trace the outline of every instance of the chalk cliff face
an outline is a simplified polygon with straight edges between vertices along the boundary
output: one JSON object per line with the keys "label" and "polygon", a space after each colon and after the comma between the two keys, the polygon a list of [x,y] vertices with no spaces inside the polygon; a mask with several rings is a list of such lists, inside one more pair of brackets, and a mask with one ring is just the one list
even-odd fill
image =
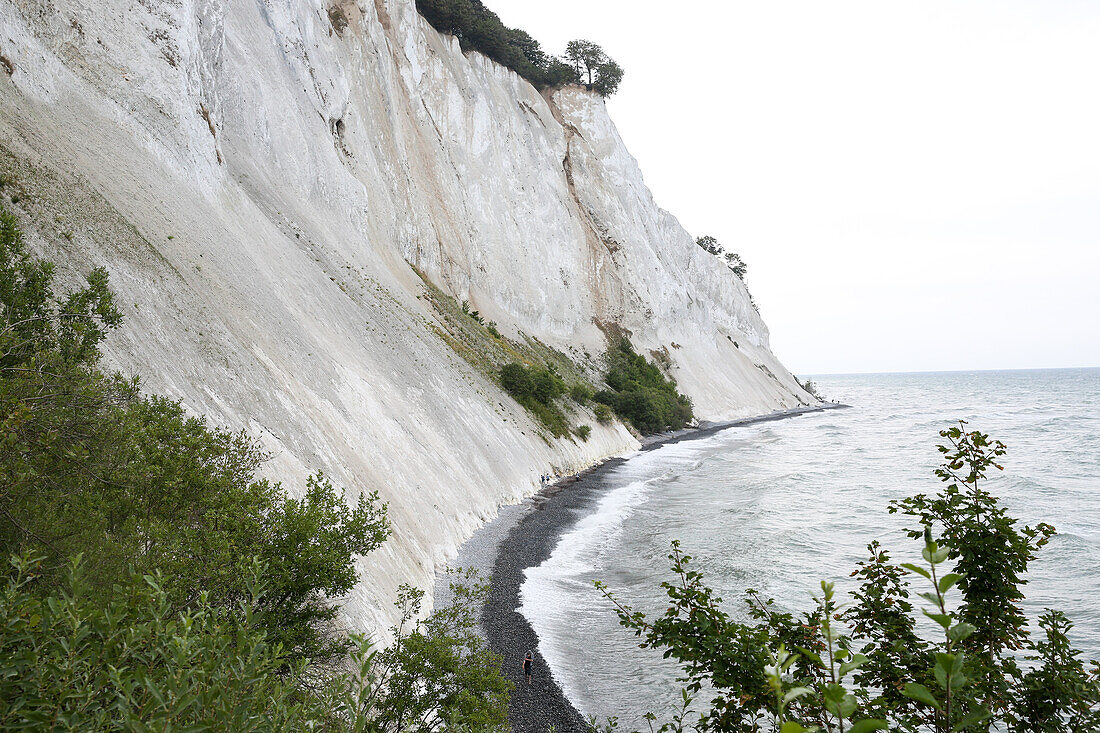
{"label": "chalk cliff face", "polygon": [[56,262],[69,283],[95,265],[106,265],[127,320],[107,345],[109,365],[140,375],[149,390],[174,396],[218,424],[247,429],[274,455],[266,470],[297,491],[308,473],[322,468],[353,495],[376,488],[389,503],[395,533],[382,549],[362,561],[363,581],[344,605],[350,625],[375,632],[391,623],[394,588],[402,581],[429,587],[432,569],[500,505],[534,491],[541,471],[572,470],[638,445],[622,426],[601,426],[582,410],[574,420],[594,427],[589,441],[546,440],[528,415],[441,339],[424,283],[410,265],[515,338],[534,337],[594,370],[609,328],[629,333],[638,351],[667,353],[671,371],[704,420],[749,415],[812,401],[769,351],[768,333],[739,281],[715,258],[702,252],[671,215],[657,207],[599,98],[574,87],[543,96],[519,77],[433,30],[405,0],[0,0],[0,170],[6,178],[4,204],[20,216],[33,247]]}

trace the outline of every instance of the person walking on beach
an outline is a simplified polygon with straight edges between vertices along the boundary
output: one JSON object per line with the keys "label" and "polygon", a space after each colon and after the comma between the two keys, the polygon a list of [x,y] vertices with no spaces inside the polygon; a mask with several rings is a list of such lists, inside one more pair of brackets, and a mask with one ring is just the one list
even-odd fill
{"label": "person walking on beach", "polygon": [[527,685],[531,685],[532,681],[532,676],[533,656],[531,651],[527,651],[525,657],[523,658],[522,665]]}

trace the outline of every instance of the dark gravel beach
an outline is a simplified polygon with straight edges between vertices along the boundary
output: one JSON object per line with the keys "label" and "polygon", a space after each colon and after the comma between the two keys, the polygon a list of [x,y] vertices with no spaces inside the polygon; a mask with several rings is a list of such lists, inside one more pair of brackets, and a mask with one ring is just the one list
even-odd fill
{"label": "dark gravel beach", "polygon": [[[510,704],[509,719],[515,733],[545,733],[552,728],[557,733],[588,731],[583,717],[565,697],[539,654],[538,639],[526,619],[518,612],[520,588],[527,568],[540,565],[548,559],[562,534],[591,509],[593,505],[605,492],[607,474],[627,459],[618,458],[609,460],[578,475],[560,480],[533,498],[531,507],[511,529],[500,545],[491,572],[491,588],[481,620],[491,648],[504,657],[504,672],[516,685]],[[843,405],[830,404],[819,407],[792,410],[657,436],[648,440],[641,450],[651,450],[663,445],[706,437],[727,428],[781,419]],[[533,684],[525,684],[521,664],[523,654],[533,650],[535,658]]]}

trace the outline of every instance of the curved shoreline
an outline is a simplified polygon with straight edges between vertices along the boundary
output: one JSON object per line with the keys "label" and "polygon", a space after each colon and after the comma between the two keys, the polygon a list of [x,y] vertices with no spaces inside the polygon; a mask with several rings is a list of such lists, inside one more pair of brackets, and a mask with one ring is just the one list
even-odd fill
{"label": "curved shoreline", "polygon": [[[519,594],[528,568],[540,565],[548,559],[564,533],[607,492],[607,474],[628,460],[620,457],[606,460],[587,470],[551,485],[522,504],[502,512],[501,516],[481,529],[462,547],[457,564],[478,566],[491,577],[490,591],[481,615],[481,625],[491,649],[503,657],[504,673],[516,686],[510,701],[509,721],[515,733],[544,733],[553,726],[555,733],[588,731],[585,720],[563,693],[538,652],[538,637],[519,609]],[[725,429],[788,418],[808,413],[843,407],[837,403],[783,411],[655,436],[643,442],[642,451],[652,450],[665,445],[707,437]],[[523,679],[520,659],[527,650],[535,651],[536,664],[532,685],[528,686]]]}

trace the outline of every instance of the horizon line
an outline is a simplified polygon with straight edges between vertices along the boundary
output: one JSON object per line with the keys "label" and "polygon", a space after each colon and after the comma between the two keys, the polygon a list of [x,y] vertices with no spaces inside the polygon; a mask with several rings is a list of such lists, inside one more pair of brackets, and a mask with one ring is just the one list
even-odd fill
{"label": "horizon line", "polygon": [[1100,366],[1074,366],[1070,367],[1029,367],[946,369],[911,370],[895,371],[840,372],[791,372],[797,376],[801,374],[807,377],[855,376],[918,374],[945,374],[978,373],[1020,372],[1037,371],[1061,371],[1084,370],[1100,370]]}

